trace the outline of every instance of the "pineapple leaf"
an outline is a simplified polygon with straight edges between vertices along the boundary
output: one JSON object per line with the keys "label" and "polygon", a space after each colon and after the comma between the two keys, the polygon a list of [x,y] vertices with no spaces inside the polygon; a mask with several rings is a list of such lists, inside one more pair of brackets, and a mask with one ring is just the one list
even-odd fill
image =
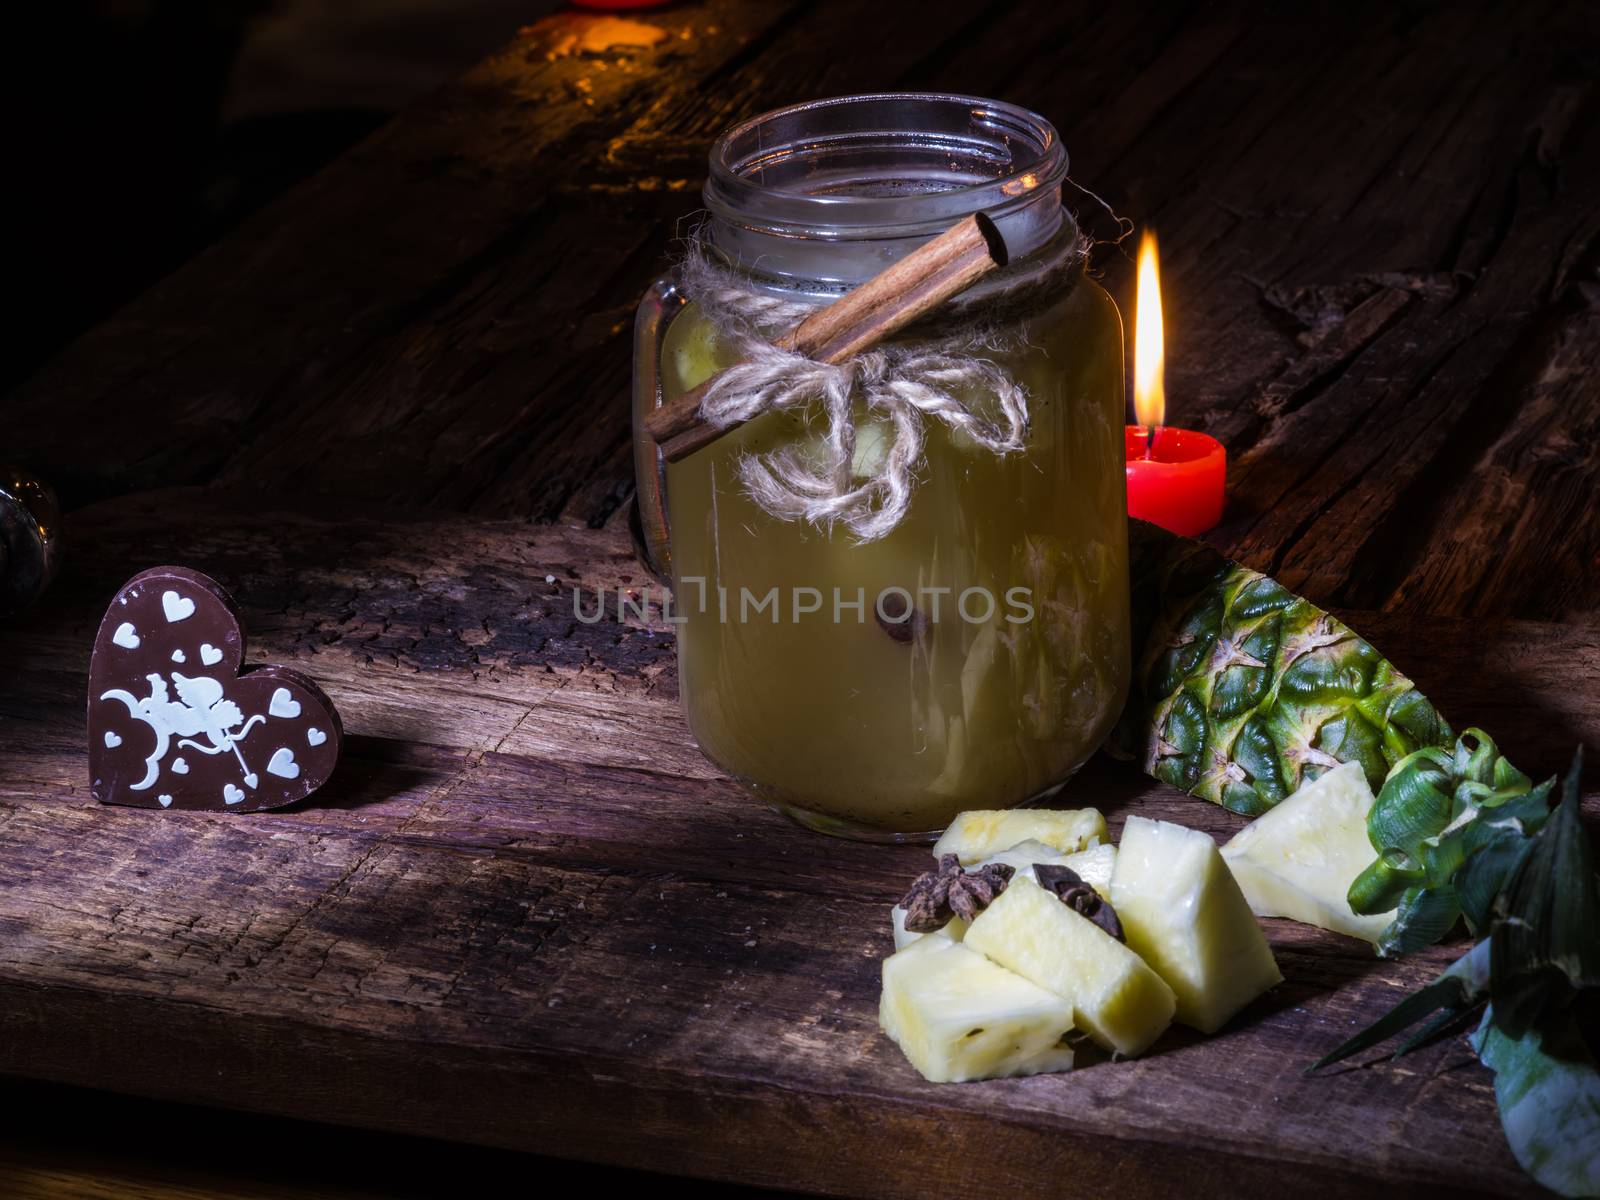
{"label": "pineapple leaf", "polygon": [[1479,1006],[1474,1004],[1457,1010],[1446,1010],[1438,1013],[1420,1029],[1402,1042],[1391,1057],[1392,1061],[1464,1031],[1479,1019]]}
{"label": "pineapple leaf", "polygon": [[1382,785],[1368,819],[1369,837],[1377,851],[1398,850],[1413,859],[1419,858],[1423,839],[1437,833],[1445,827],[1452,815],[1454,783],[1451,754],[1442,748],[1430,747],[1413,752],[1395,765]]}
{"label": "pineapple leaf", "polygon": [[1459,841],[1464,862],[1452,881],[1469,928],[1480,935],[1488,932],[1493,902],[1515,870],[1522,856],[1535,844],[1532,836],[1544,826],[1549,814],[1549,797],[1556,783],[1553,778],[1495,807],[1475,811],[1472,819],[1441,836],[1440,842]]}
{"label": "pineapple leaf", "polygon": [[1377,946],[1377,953],[1382,957],[1394,957],[1413,952],[1442,940],[1460,917],[1461,911],[1452,887],[1431,888],[1419,885],[1408,889],[1400,898],[1397,915],[1381,936]]}
{"label": "pineapple leaf", "polygon": [[[1384,1041],[1433,1013],[1442,1012],[1451,1018],[1476,1010],[1486,999],[1488,990],[1489,956],[1486,943],[1480,943],[1431,982],[1406,998],[1368,1027],[1307,1068],[1307,1074],[1352,1056]],[[1413,1038],[1395,1057],[1423,1043]]]}
{"label": "pineapple leaf", "polygon": [[1346,899],[1354,913],[1365,915],[1381,914],[1396,908],[1407,891],[1422,884],[1426,876],[1410,857],[1397,850],[1386,850],[1352,882]]}
{"label": "pineapple leaf", "polygon": [[1476,933],[1486,930],[1489,906],[1502,889],[1533,835],[1544,825],[1551,782],[1533,789],[1527,776],[1505,761],[1492,739],[1480,729],[1468,729],[1450,752],[1438,747],[1419,750],[1398,762],[1384,783],[1368,819],[1369,838],[1380,851],[1379,860],[1354,880],[1348,898],[1355,912],[1383,912],[1399,898],[1400,913],[1379,944],[1379,954],[1404,953],[1445,935],[1460,913]]}
{"label": "pineapple leaf", "polygon": [[1564,1197],[1600,1196],[1600,1070],[1573,1010],[1561,1012],[1539,1027],[1514,1038],[1502,1029],[1499,1011],[1491,1005],[1472,1041],[1483,1063],[1495,1072],[1495,1092],[1503,1130],[1517,1162],[1535,1181]]}
{"label": "pineapple leaf", "polygon": [[1553,1009],[1568,1008],[1579,991],[1600,987],[1600,905],[1590,844],[1579,817],[1582,755],[1581,747],[1562,785],[1563,796],[1531,850],[1518,858],[1513,872],[1494,904],[1494,922],[1491,934],[1492,998],[1498,1026],[1510,1037],[1518,1039]]}
{"label": "pineapple leaf", "polygon": [[1488,1004],[1470,1044],[1494,1074],[1497,1104],[1506,1138],[1519,1164],[1538,1182],[1564,1196],[1600,1196],[1600,1070],[1593,1051],[1600,1019],[1600,885],[1594,873],[1593,851],[1579,816],[1582,748],[1562,782],[1562,799],[1552,812],[1546,808],[1553,781],[1530,789],[1525,776],[1497,761],[1492,742],[1471,731],[1451,758],[1460,810],[1445,831],[1424,843],[1442,852],[1457,842],[1464,862],[1450,885],[1407,890],[1386,938],[1405,939],[1463,896],[1476,929],[1489,922],[1488,935],[1448,970],[1313,1066],[1310,1071],[1373,1046],[1426,1018],[1426,1023],[1399,1046],[1395,1058],[1464,1028],[1476,1010]]}
{"label": "pineapple leaf", "polygon": [[1458,740],[1453,762],[1454,772],[1461,780],[1487,788],[1490,792],[1525,793],[1532,785],[1532,780],[1513,766],[1501,755],[1492,739],[1480,729],[1468,728]]}

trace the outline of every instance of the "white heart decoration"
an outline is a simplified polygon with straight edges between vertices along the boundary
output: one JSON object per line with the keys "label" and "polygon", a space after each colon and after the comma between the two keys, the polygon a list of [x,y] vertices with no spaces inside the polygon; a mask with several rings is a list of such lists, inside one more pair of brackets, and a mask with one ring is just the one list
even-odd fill
{"label": "white heart decoration", "polygon": [[140,643],[140,638],[131,622],[123,622],[118,627],[113,636],[113,643],[121,647],[129,649],[136,649]]}
{"label": "white heart decoration", "polygon": [[113,731],[108,730],[104,735],[104,744],[109,748],[113,748],[121,744],[123,739]]}
{"label": "white heart decoration", "polygon": [[326,740],[327,735],[318,728],[313,726],[308,729],[307,734],[307,742],[312,748],[323,744]]}
{"label": "white heart decoration", "polygon": [[273,691],[268,710],[271,716],[283,718],[295,718],[300,716],[302,710],[300,702],[294,700],[288,689],[281,687]]}
{"label": "white heart decoration", "polygon": [[170,794],[160,794],[157,798],[162,807],[168,807],[172,804],[173,798]]}
{"label": "white heart decoration", "polygon": [[286,779],[295,779],[300,773],[300,766],[295,762],[293,752],[287,747],[281,747],[273,755],[266,768],[268,772]]}
{"label": "white heart decoration", "polygon": [[184,774],[188,773],[189,769],[186,759],[180,756],[173,761],[171,768],[176,774]]}
{"label": "white heart decoration", "polygon": [[169,623],[175,623],[187,619],[195,613],[195,603],[193,599],[180,596],[176,591],[168,590],[163,593],[162,600],[163,611]]}
{"label": "white heart decoration", "polygon": [[215,665],[223,656],[222,651],[208,643],[203,643],[200,648],[200,656],[202,664],[206,666]]}
{"label": "white heart decoration", "polygon": [[257,773],[252,772],[244,776],[244,781],[249,788],[256,789],[259,783],[259,777]]}
{"label": "white heart decoration", "polygon": [[183,664],[186,660],[186,656],[183,650],[178,649],[173,651],[171,657],[173,662]]}
{"label": "white heart decoration", "polygon": [[230,783],[224,786],[223,795],[225,803],[231,805],[239,803],[245,798],[245,793],[234,785]]}

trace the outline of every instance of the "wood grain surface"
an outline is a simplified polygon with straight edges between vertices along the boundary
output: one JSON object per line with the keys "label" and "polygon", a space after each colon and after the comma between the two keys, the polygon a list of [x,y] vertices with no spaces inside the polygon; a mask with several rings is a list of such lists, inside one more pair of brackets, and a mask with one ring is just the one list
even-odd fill
{"label": "wood grain surface", "polygon": [[[790,100],[869,89],[950,88],[1025,102],[1058,122],[1079,184],[1162,234],[1173,421],[1217,434],[1232,453],[1228,517],[1213,541],[1342,615],[1411,673],[1456,725],[1481,724],[1530,773],[1560,769],[1577,740],[1600,741],[1600,524],[1591,513],[1597,472],[1600,37],[1585,6],[1152,6],[881,0],[873,5],[705,1],[640,17],[665,34],[651,46],[608,45],[593,17],[553,17],[268,209],[69,350],[0,408],[13,455],[57,483],[71,507],[67,568],[42,606],[0,632],[0,1072],[758,1185],[862,1196],[1215,1194],[1531,1193],[1499,1135],[1489,1078],[1463,1044],[1306,1080],[1300,1068],[1449,960],[1451,947],[1386,964],[1354,942],[1283,921],[1266,923],[1287,981],[1215,1039],[1170,1033],[1147,1058],[1048,1077],[958,1087],[926,1085],[876,1031],[877,963],[889,946],[886,911],[927,854],[822,840],[759,808],[697,753],[678,714],[671,629],[614,611],[593,625],[574,618],[572,589],[645,585],[628,538],[630,311],[696,207],[706,144],[729,121]],[[103,809],[88,796],[83,721],[87,653],[106,600],[136,570],[167,561],[213,573],[242,605],[257,658],[305,669],[334,697],[350,734],[343,766],[313,804],[253,818]],[[1172,818],[1228,837],[1239,819],[1099,760],[1062,799]],[[1094,266],[1120,298],[1132,271],[1121,247],[1101,245]],[[1067,190],[1092,231],[1117,229],[1085,191]]]}

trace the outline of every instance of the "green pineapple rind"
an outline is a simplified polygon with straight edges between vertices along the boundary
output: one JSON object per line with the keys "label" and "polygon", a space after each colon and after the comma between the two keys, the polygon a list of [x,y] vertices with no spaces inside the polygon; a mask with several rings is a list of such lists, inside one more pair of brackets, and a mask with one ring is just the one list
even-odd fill
{"label": "green pineapple rind", "polygon": [[1135,520],[1130,525],[1136,651],[1133,689],[1111,747],[1136,760],[1155,777],[1245,816],[1258,816],[1335,765],[1359,761],[1376,792],[1396,763],[1419,749],[1450,745],[1450,727],[1407,677],[1343,623],[1267,577],[1231,561],[1205,545]]}
{"label": "green pineapple rind", "polygon": [[1252,818],[1339,763],[1359,761],[1377,797],[1367,823],[1376,859],[1353,881],[1348,898],[1353,911],[1366,915],[1398,910],[1376,946],[1379,955],[1401,955],[1441,940],[1462,918],[1475,934],[1487,927],[1489,911],[1548,814],[1553,779],[1537,786],[1505,759],[1485,732],[1468,728],[1459,738],[1409,678],[1340,621],[1267,577],[1227,559],[1210,547],[1136,520],[1130,523],[1135,668],[1130,700],[1107,749],[1138,761],[1156,778]]}

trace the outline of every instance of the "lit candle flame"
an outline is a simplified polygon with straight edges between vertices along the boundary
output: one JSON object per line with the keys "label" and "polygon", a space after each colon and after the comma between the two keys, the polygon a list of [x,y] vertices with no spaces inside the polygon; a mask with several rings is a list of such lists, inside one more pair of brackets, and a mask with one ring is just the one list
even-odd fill
{"label": "lit candle flame", "polygon": [[1164,335],[1156,239],[1148,230],[1143,236],[1137,262],[1134,363],[1134,406],[1137,423],[1153,431],[1164,423],[1165,407],[1164,372]]}

